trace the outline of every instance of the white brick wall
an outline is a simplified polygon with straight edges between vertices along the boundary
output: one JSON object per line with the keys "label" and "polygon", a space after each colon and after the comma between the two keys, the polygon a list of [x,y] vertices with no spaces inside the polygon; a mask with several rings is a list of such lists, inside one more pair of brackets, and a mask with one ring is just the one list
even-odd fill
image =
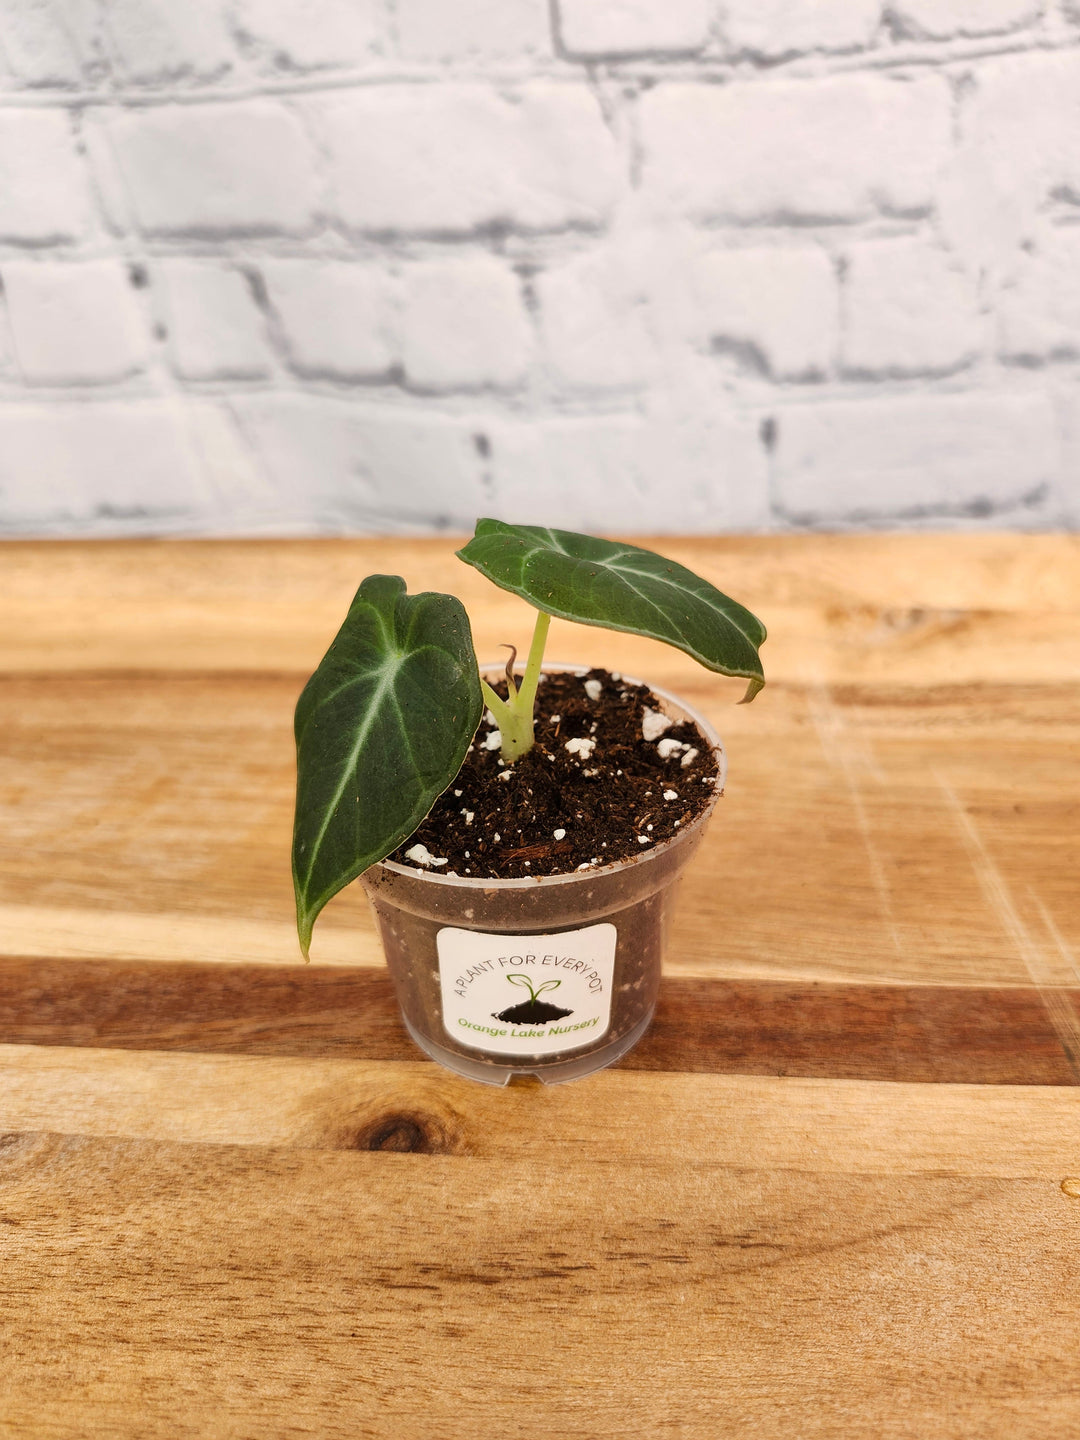
{"label": "white brick wall", "polygon": [[8,314],[19,370],[28,385],[97,385],[123,380],[142,367],[148,347],[146,334],[125,269],[116,259],[76,262],[60,266],[34,261],[15,261],[5,264],[3,274]]}
{"label": "white brick wall", "polygon": [[418,388],[449,392],[480,387],[513,388],[523,381],[531,349],[531,332],[516,275],[500,260],[478,256],[459,259],[421,262],[405,267],[402,278],[401,352],[406,380]]}
{"label": "white brick wall", "polygon": [[314,151],[299,118],[278,99],[254,99],[242,104],[169,105],[147,109],[132,109],[105,115],[101,121],[128,193],[136,227],[147,236],[176,238],[211,236],[221,238],[272,233],[302,233],[311,229],[315,194]]}
{"label": "white brick wall", "polygon": [[261,270],[280,329],[284,361],[301,377],[348,383],[388,376],[395,365],[400,365],[400,344],[397,321],[395,283],[387,270],[374,264],[313,258],[263,260]]}
{"label": "white brick wall", "polygon": [[0,534],[401,531],[467,526],[478,513],[637,532],[860,526],[1080,526],[1080,0],[400,0],[4,0],[0,40]]}
{"label": "white brick wall", "polygon": [[969,365],[977,358],[984,334],[976,278],[939,247],[922,238],[902,237],[860,241],[845,251],[844,312],[842,363],[849,373],[877,378],[942,373]]}
{"label": "white brick wall", "polygon": [[525,70],[554,56],[548,0],[456,0],[452,5],[443,0],[396,0],[394,9],[399,57],[406,62],[464,64],[469,62],[511,64]]}
{"label": "white brick wall", "polygon": [[162,262],[160,269],[167,293],[168,333],[172,358],[179,377],[189,380],[259,379],[271,373],[272,357],[262,318],[251,302],[249,284],[239,271],[212,261],[172,259]]}
{"label": "white brick wall", "polygon": [[694,54],[701,51],[708,39],[711,17],[709,0],[668,0],[660,6],[653,0],[563,0],[558,0],[558,36],[567,55],[585,58]]}
{"label": "white brick wall", "polygon": [[692,269],[694,337],[718,354],[728,353],[774,378],[785,380],[823,380],[834,366],[838,340],[838,291],[835,267],[823,247],[798,245],[728,249],[713,248],[699,257]]}
{"label": "white brick wall", "polygon": [[1044,395],[1027,394],[998,397],[944,394],[928,398],[907,396],[794,407],[779,424],[774,482],[776,504],[794,522],[874,521],[889,516],[914,519],[984,518],[1003,512],[1021,521],[1026,511],[1037,511],[1044,503],[1060,462],[1051,407]]}
{"label": "white brick wall", "polygon": [[641,101],[641,122],[645,159],[643,190],[655,213],[683,212],[697,219],[750,223],[851,222],[881,215],[917,215],[930,209],[935,174],[949,153],[951,96],[942,76],[923,76],[903,81],[888,75],[841,75],[816,82],[763,80],[751,86],[702,86],[684,82],[655,86]]}
{"label": "white brick wall", "polygon": [[727,0],[722,9],[721,25],[724,39],[734,53],[775,60],[808,52],[859,50],[870,46],[882,20],[883,0]]}
{"label": "white brick wall", "polygon": [[70,115],[64,109],[13,109],[0,109],[0,241],[19,246],[82,239],[93,226],[94,217],[89,175],[78,159]]}

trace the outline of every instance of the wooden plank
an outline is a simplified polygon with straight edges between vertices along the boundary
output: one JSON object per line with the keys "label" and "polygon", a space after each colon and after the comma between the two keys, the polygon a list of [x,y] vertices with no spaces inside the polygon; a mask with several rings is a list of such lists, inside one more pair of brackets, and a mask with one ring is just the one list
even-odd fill
{"label": "wooden plank", "polygon": [[[1080,1058],[1068,1050],[1040,993],[1033,988],[914,987],[701,980],[664,977],[655,1021],[643,1041],[619,1064],[635,1070],[781,1075],[937,1083],[1064,1085],[1080,1083]],[[9,958],[0,960],[0,1043],[405,1060],[419,1058],[399,1019],[386,969],[366,969],[83,962]],[[1056,992],[1060,1009],[1080,1018],[1080,988]]]}
{"label": "wooden plank", "polygon": [[484,655],[529,629],[524,607],[460,565],[446,540],[3,546],[6,616],[0,659],[0,1026],[0,1094],[1,1432],[17,1437],[343,1436],[605,1440],[633,1430],[705,1440],[736,1436],[1046,1436],[1080,1428],[1075,1263],[1080,1167],[1079,903],[1074,852],[1080,825],[1080,537],[789,537],[658,542],[763,614],[770,686],[753,708],[670,648],[557,625],[552,656],[606,663],[681,691],[718,721],[733,763],[725,804],[683,891],[656,1025],[625,1065],[569,1086],[479,1087],[414,1058],[399,1028],[366,906],[355,886],[329,907],[309,970],[296,963],[287,857],[292,791],[291,707],[361,576],[378,569],[463,596]]}
{"label": "wooden plank", "polygon": [[[454,558],[460,536],[421,540],[7,542],[3,550],[7,625],[0,641],[0,670],[272,670],[311,671],[361,580],[374,570],[401,572],[413,589],[448,589],[467,604],[479,648],[493,656],[501,640],[527,644],[528,619],[524,607]],[[766,666],[775,680],[839,679],[913,685],[998,680],[1055,681],[1080,658],[1075,618],[1080,606],[1080,541],[1075,535],[952,535],[660,537],[642,541],[699,571],[760,614],[770,629]],[[551,654],[632,669],[632,660],[644,657],[649,675],[661,682],[682,672],[666,646],[555,623]]]}
{"label": "wooden plank", "polygon": [[[776,686],[752,707],[718,708],[707,677],[691,677],[687,660],[686,690],[727,727],[731,766],[728,790],[700,857],[684,881],[670,956],[671,973],[695,976],[988,986],[1080,984],[1080,905],[1068,846],[1080,827],[1080,786],[1075,785],[1080,686],[947,688],[915,694],[858,687]],[[0,784],[0,953],[296,963],[288,858],[293,786],[291,711],[299,683],[294,676],[155,675],[23,676],[0,678],[0,728],[6,760]],[[329,905],[312,950],[318,964],[379,963],[379,945],[358,886]]]}
{"label": "wooden plank", "polygon": [[[98,907],[49,904],[44,896],[35,905],[0,904],[0,955],[81,960],[127,960],[175,962],[185,956],[201,963],[294,965],[299,954],[294,918],[256,919],[239,914],[207,913],[206,909],[142,911],[131,908],[102,908],[110,901],[122,898],[101,886],[93,896]],[[339,902],[337,923],[323,928],[309,966],[383,966],[385,957],[365,905],[358,896],[348,895]]]}
{"label": "wooden plank", "polygon": [[707,1440],[751,1434],[825,1437],[1067,1435],[1080,1423],[1075,1270],[1076,1204],[1049,1180],[894,1173],[888,1176],[628,1167],[616,1186],[607,1167],[384,1154],[246,1149],[45,1136],[15,1137],[0,1158],[5,1276],[0,1308],[5,1344],[0,1420],[11,1437],[355,1436],[460,1440],[470,1435],[597,1440],[637,1431]]}
{"label": "wooden plank", "polygon": [[428,1063],[0,1045],[0,1132],[23,1133],[37,1130],[198,1144],[234,1144],[334,1150],[389,1150],[473,1161],[516,1161],[556,1173],[563,1165],[657,1167],[676,1179],[685,1165],[853,1174],[938,1174],[1039,1177],[1055,1183],[1080,1174],[1080,1091],[1076,1088],[917,1084],[608,1070],[569,1085],[517,1084],[502,1088],[478,1085]]}

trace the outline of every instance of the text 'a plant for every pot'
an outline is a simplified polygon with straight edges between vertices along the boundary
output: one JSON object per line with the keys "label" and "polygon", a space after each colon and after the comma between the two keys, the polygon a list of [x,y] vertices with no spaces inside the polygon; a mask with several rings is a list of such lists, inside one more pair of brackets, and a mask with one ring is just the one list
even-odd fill
{"label": "text 'a plant for every pot'", "polygon": [[300,941],[306,956],[315,919],[330,897],[358,877],[372,902],[406,1027],[423,1050],[456,1072],[499,1085],[524,1072],[552,1081],[576,1078],[613,1062],[644,1034],[656,1003],[663,941],[678,876],[697,847],[724,783],[724,750],[708,722],[672,695],[606,671],[542,666],[550,616],[664,640],[717,673],[745,678],[749,702],[764,683],[758,651],[766,632],[754,615],[687,568],[643,548],[552,529],[481,520],[459,557],[537,608],[535,631],[524,673],[514,671],[515,650],[502,674],[479,672],[467,616],[457,598],[429,591],[410,597],[400,577],[374,575],[363,581],[335,640],[300,696],[295,713],[298,775],[293,864]]}

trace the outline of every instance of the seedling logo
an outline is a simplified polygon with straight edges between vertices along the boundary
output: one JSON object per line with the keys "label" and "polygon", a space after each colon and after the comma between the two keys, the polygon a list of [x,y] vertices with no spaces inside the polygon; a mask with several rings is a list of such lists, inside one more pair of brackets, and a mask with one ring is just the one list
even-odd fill
{"label": "seedling logo", "polygon": [[494,1014],[493,1018],[506,1023],[518,1025],[534,1025],[564,1018],[573,1014],[572,1010],[563,1009],[539,1000],[540,995],[561,985],[561,979],[551,979],[535,988],[527,977],[520,973],[513,973],[505,976],[508,983],[529,988],[530,999]]}

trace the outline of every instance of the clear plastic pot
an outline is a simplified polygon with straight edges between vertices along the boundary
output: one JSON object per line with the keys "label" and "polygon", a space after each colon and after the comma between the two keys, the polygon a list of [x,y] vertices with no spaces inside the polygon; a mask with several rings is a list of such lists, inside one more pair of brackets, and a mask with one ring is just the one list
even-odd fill
{"label": "clear plastic pot", "polygon": [[[459,1074],[490,1084],[504,1085],[515,1075],[533,1075],[550,1084],[579,1078],[613,1063],[637,1043],[648,1027],[656,1005],[664,941],[670,925],[678,879],[698,847],[724,783],[726,763],[721,740],[707,720],[674,695],[651,686],[667,715],[696,723],[715,753],[718,773],[707,807],[675,836],[626,861],[587,871],[513,879],[485,879],[424,872],[384,860],[359,877],[374,911],[404,1022],[413,1039],[430,1057]],[[551,665],[544,669],[587,673],[579,667]]]}

